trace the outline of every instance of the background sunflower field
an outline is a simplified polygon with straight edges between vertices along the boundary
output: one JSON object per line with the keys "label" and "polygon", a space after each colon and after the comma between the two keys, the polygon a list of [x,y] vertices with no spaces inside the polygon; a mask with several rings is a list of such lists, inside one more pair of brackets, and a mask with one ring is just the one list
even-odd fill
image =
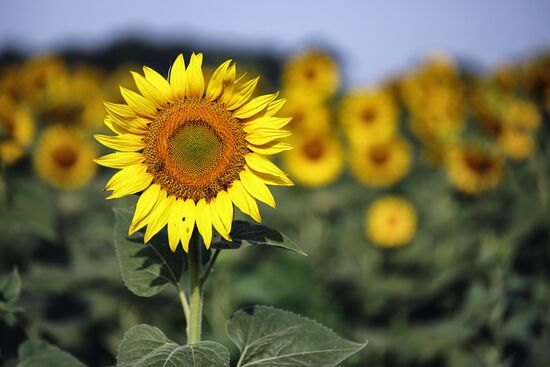
{"label": "background sunflower field", "polygon": [[303,248],[308,257],[256,248],[222,252],[210,282],[204,330],[210,340],[225,342],[224,323],[235,308],[256,304],[277,305],[321,322],[350,340],[370,340],[367,348],[341,365],[346,366],[513,367],[550,365],[550,77],[550,55],[542,46],[489,67],[444,52],[428,53],[394,73],[378,76],[376,82],[354,81],[346,69],[350,66],[337,44],[313,42],[283,52],[266,47],[237,48],[199,40],[154,41],[138,36],[120,38],[101,47],[61,47],[33,52],[8,47],[0,48],[0,366],[23,366],[21,345],[27,338],[40,338],[70,353],[88,366],[112,366],[123,331],[143,321],[158,327],[175,340],[182,339],[185,326],[174,291],[167,290],[154,298],[135,297],[122,283],[113,245],[114,214],[103,188],[113,171],[92,162],[106,152],[91,136],[105,130],[103,101],[122,102],[118,86],[134,87],[130,71],[146,65],[165,74],[178,53],[204,52],[207,80],[214,66],[231,57],[249,77],[261,76],[260,93],[278,89],[287,100],[280,115],[293,117],[287,142],[295,146],[277,160],[297,186],[273,190],[278,209],[260,208],[264,223],[285,233]]}

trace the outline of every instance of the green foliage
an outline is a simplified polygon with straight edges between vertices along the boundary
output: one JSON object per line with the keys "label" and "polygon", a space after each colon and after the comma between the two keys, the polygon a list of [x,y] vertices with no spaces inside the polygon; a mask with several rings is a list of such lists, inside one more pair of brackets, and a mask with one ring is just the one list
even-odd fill
{"label": "green foliage", "polygon": [[185,257],[183,254],[176,254],[172,253],[168,245],[158,240],[160,236],[156,236],[156,240],[144,246],[142,237],[136,235],[129,238],[127,234],[133,213],[127,210],[117,208],[115,211],[116,220],[115,229],[115,247],[123,281],[129,290],[137,296],[150,297],[160,292],[169,284],[177,285],[184,269]]}
{"label": "green foliage", "polygon": [[21,307],[17,306],[17,302],[21,291],[21,281],[18,270],[14,269],[10,274],[0,276],[0,318],[10,325],[15,324],[15,317],[14,313],[22,311]]}
{"label": "green foliage", "polygon": [[276,230],[260,224],[256,224],[244,221],[238,220],[233,222],[230,235],[233,242],[229,242],[221,238],[212,245],[213,248],[228,249],[234,249],[257,245],[272,246],[292,251],[305,256],[308,256],[299,246],[287,237],[287,236]]}
{"label": "green foliage", "polygon": [[329,329],[316,322],[293,313],[263,306],[254,306],[236,312],[226,324],[226,330],[230,338],[237,346],[241,352],[238,367],[254,366],[273,367],[277,366],[298,367],[328,367],[335,366],[340,362],[364,348],[366,344],[353,343],[342,338]]}
{"label": "green foliage", "polygon": [[29,339],[22,344],[19,349],[19,358],[20,360],[16,367],[84,367],[84,364],[70,354],[61,350],[58,348],[38,339]]}
{"label": "green foliage", "polygon": [[209,341],[205,341],[190,345],[179,345],[169,339],[157,328],[147,325],[138,325],[133,327],[125,333],[124,337],[119,347],[119,352],[117,358],[117,367],[154,367],[175,366],[198,367],[229,367],[229,353],[225,347],[217,343]]}

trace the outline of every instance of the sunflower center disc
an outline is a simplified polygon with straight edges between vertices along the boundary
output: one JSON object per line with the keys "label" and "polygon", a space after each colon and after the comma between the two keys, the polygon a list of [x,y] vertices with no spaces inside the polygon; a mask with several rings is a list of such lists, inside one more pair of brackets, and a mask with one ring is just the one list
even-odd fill
{"label": "sunflower center disc", "polygon": [[223,147],[220,137],[210,128],[199,122],[189,122],[176,130],[173,134],[168,143],[168,147],[170,156],[179,169],[193,176],[200,176],[209,171],[214,167],[221,156]]}
{"label": "sunflower center disc", "polygon": [[53,151],[53,158],[59,166],[64,168],[68,168],[72,166],[76,163],[77,157],[75,151],[69,148],[65,147],[60,147]]}

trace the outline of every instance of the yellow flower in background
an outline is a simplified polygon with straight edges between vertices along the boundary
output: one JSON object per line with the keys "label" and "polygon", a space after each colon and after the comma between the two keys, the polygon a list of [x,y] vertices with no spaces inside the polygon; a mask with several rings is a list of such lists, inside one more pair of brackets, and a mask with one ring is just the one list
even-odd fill
{"label": "yellow flower in background", "polygon": [[399,181],[408,173],[411,163],[411,150],[409,144],[402,138],[396,137],[390,140],[364,144],[352,145],[350,153],[350,166],[352,174],[362,183],[368,186],[375,187],[387,187]]}
{"label": "yellow flower in background", "polygon": [[295,148],[283,154],[283,163],[293,178],[298,182],[304,186],[311,187],[320,187],[328,185],[337,179],[341,173],[343,165],[343,155],[340,143],[336,137],[331,132],[312,132],[294,136],[291,142]]}
{"label": "yellow flower in background", "polygon": [[532,102],[514,97],[506,106],[504,117],[510,126],[519,128],[530,129],[535,129],[539,127],[542,119],[536,105]]}
{"label": "yellow flower in background", "polygon": [[409,243],[416,233],[417,217],[415,209],[407,200],[394,196],[387,196],[376,200],[369,208],[365,220],[365,224],[366,236],[375,244],[384,247],[397,247]]}
{"label": "yellow flower in background", "polygon": [[331,56],[324,52],[316,50],[310,50],[292,55],[283,65],[282,76],[282,83],[285,90],[292,90],[298,93],[304,93],[311,99],[321,101],[333,96],[340,84],[340,74],[338,66]]}
{"label": "yellow flower in background", "polygon": [[523,160],[531,156],[534,150],[534,141],[531,135],[527,132],[521,129],[511,127],[507,127],[500,133],[497,139],[498,145],[507,156],[515,160]]}
{"label": "yellow flower in background", "polygon": [[61,125],[55,125],[45,129],[39,138],[37,146],[34,152],[34,166],[40,178],[57,188],[64,189],[77,189],[87,184],[94,176],[98,167],[93,163],[93,159],[97,157],[97,150],[85,134],[78,130]]}
{"label": "yellow flower in background", "polygon": [[306,131],[307,132],[320,132],[330,130],[330,110],[323,104],[312,103],[306,99],[300,98],[294,96],[288,98],[281,111],[282,114],[288,116],[292,116],[292,120],[287,124],[285,128],[294,132]]}
{"label": "yellow flower in background", "polygon": [[30,113],[26,107],[15,105],[17,104],[5,95],[0,98],[0,163],[13,164],[25,155],[26,150],[32,142],[35,128],[33,119]]}
{"label": "yellow flower in background", "polygon": [[136,69],[139,67],[137,65],[130,63],[126,63],[117,66],[114,70],[107,74],[103,81],[102,86],[104,98],[115,103],[124,103],[124,99],[122,97],[120,93],[120,86],[127,88],[133,88],[135,84],[134,80],[131,74],[131,71]]}
{"label": "yellow flower in background", "polygon": [[470,143],[466,142],[458,145],[449,151],[446,166],[448,175],[452,183],[459,190],[471,194],[476,194],[493,189],[498,186],[503,176],[505,163],[502,157],[500,156],[490,148],[480,143]]}
{"label": "yellow flower in background", "polygon": [[168,81],[153,69],[144,66],[144,75],[132,72],[139,93],[120,87],[126,104],[105,103],[108,114],[104,122],[116,135],[112,136],[96,135],[96,139],[104,145],[117,151],[95,160],[98,164],[120,170],[108,182],[105,189],[113,191],[109,198],[118,198],[136,193],[140,194],[129,230],[129,235],[146,226],[144,243],[167,225],[170,248],[175,251],[180,241],[186,252],[195,224],[208,249],[212,239],[212,225],[223,238],[229,239],[233,216],[233,204],[257,221],[261,221],[256,199],[275,208],[275,201],[267,185],[290,186],[293,182],[265,156],[292,148],[279,140],[289,136],[291,132],[281,129],[292,119],[276,117],[285,100],[277,99],[278,93],[252,97],[259,78],[246,81],[242,79],[236,80],[236,65],[229,59],[215,70],[208,84],[204,80],[202,65],[203,55],[193,54],[186,69],[183,56],[179,55],[171,68]]}
{"label": "yellow flower in background", "polygon": [[397,129],[398,117],[398,110],[395,102],[389,93],[379,90],[358,90],[350,93],[343,98],[340,113],[340,121],[346,132],[348,139],[353,144],[357,142],[362,143],[366,141],[386,140],[394,136]]}
{"label": "yellow flower in background", "polygon": [[54,83],[60,78],[64,78],[67,72],[65,63],[62,59],[54,55],[41,55],[29,59],[21,66],[19,74],[19,89],[18,94],[32,105],[33,107],[42,106],[47,103],[44,99],[44,95],[45,87]]}

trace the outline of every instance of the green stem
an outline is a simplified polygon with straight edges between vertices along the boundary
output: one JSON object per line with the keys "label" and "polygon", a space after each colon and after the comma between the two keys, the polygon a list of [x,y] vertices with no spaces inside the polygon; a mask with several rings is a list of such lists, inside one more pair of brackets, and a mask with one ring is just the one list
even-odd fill
{"label": "green stem", "polygon": [[183,311],[187,325],[189,324],[190,311],[189,310],[189,304],[183,288],[178,284],[177,286],[178,294],[179,299],[182,306]]}
{"label": "green stem", "polygon": [[199,233],[195,230],[192,236],[188,255],[190,279],[190,309],[187,332],[188,336],[188,344],[196,343],[200,341],[201,337],[202,312],[203,302],[202,298],[203,294],[201,276],[201,242]]}
{"label": "green stem", "polygon": [[213,267],[218,257],[222,250],[218,248],[214,253],[207,266],[207,267],[201,276],[200,280],[203,285],[203,287],[211,273],[212,273]]}

